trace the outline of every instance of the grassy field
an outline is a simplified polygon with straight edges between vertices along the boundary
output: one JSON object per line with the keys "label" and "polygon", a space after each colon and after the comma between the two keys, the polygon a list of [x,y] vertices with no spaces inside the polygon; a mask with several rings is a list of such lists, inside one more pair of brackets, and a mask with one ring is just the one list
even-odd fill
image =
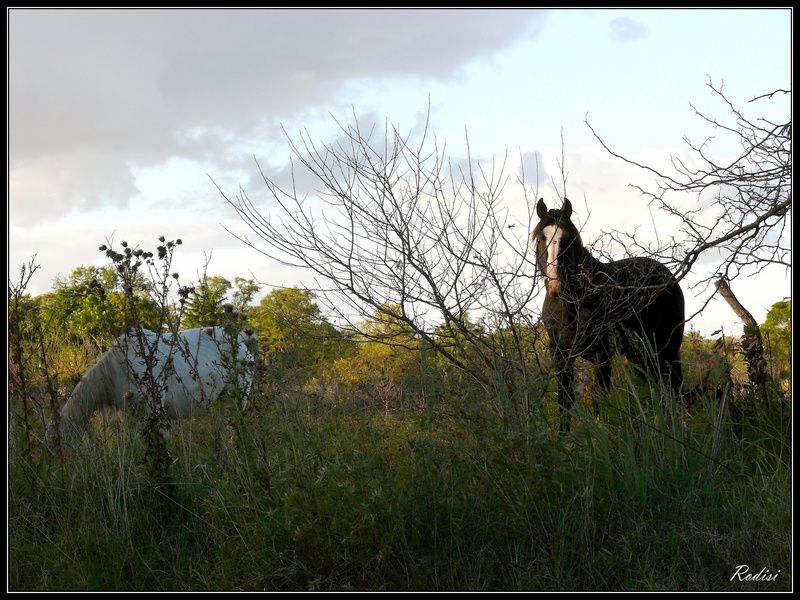
{"label": "grassy field", "polygon": [[[154,486],[142,461],[146,450],[134,424],[110,414],[95,420],[89,435],[61,460],[44,449],[35,432],[29,449],[19,421],[11,421],[9,444],[9,585],[11,590],[783,590],[791,589],[791,493],[789,408],[783,401],[748,403],[745,397],[736,400],[733,423],[713,404],[695,407],[689,417],[663,410],[655,395],[632,385],[593,399],[601,418],[577,406],[571,435],[554,434],[542,415],[510,426],[477,407],[456,407],[444,402],[424,410],[386,414],[284,392],[259,398],[249,413],[213,414],[175,424],[170,442],[172,484]],[[752,575],[766,567],[774,581],[731,581],[738,565],[748,565]]]}

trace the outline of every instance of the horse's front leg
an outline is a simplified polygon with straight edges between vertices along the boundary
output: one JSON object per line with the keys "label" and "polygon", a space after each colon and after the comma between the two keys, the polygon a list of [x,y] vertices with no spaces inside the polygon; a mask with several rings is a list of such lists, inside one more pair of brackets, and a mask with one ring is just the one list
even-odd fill
{"label": "horse's front leg", "polygon": [[563,434],[570,431],[570,417],[568,412],[574,403],[575,399],[574,385],[574,364],[575,360],[570,350],[556,346],[552,349],[553,355],[554,368],[556,373],[557,384],[558,400],[560,408],[560,429]]}

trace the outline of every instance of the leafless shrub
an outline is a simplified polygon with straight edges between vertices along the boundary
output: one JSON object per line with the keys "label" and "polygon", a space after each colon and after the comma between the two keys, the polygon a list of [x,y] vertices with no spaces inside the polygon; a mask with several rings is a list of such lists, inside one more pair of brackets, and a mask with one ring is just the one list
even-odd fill
{"label": "leafless shrub", "polygon": [[[483,164],[469,157],[461,165],[451,162],[426,123],[419,135],[404,134],[394,127],[364,129],[355,117],[352,125],[340,125],[341,138],[332,143],[316,144],[305,131],[296,140],[287,135],[293,156],[290,184],[282,186],[259,167],[264,183],[278,210],[265,215],[242,188],[234,198],[220,191],[263,246],[243,234],[236,237],[265,255],[285,265],[302,267],[313,275],[319,297],[343,324],[369,340],[371,333],[358,327],[377,312],[411,330],[415,336],[496,398],[503,395],[514,410],[531,411],[532,393],[541,394],[541,383],[530,373],[532,338],[538,331],[529,306],[538,286],[528,236],[534,216],[533,205],[527,199],[519,217],[503,201],[506,160]],[[294,162],[321,187],[312,198],[300,188]],[[408,346],[408,337],[393,339],[383,333],[380,342]]]}

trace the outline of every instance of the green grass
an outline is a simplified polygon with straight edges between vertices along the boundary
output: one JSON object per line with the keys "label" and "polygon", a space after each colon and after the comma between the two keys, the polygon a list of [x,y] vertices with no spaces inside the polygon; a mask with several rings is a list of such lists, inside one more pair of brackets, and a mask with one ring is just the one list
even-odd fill
{"label": "green grass", "polygon": [[[443,402],[437,410],[383,415],[284,397],[262,399],[251,412],[225,417],[215,414],[175,424],[170,442],[172,487],[159,491],[147,480],[143,443],[131,424],[119,420],[97,427],[66,459],[65,469],[38,445],[25,457],[18,425],[12,425],[9,465],[9,585],[12,590],[783,590],[791,589],[790,520],[790,438],[786,405],[774,403],[749,410],[741,427],[724,424],[723,441],[711,462],[716,406],[697,407],[684,426],[679,411],[664,410],[647,388],[633,383],[595,399],[601,419],[576,406],[572,434],[563,437],[544,428],[538,420],[511,426],[473,409],[467,418]],[[775,582],[750,583],[730,581],[737,564],[781,573]]]}

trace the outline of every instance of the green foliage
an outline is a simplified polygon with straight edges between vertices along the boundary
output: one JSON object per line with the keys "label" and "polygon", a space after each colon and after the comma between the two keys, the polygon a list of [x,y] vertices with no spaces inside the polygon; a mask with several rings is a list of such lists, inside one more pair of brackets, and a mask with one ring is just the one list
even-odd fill
{"label": "green foliage", "polygon": [[323,317],[311,291],[294,288],[274,289],[262,299],[258,306],[252,308],[249,314],[249,322],[257,333],[265,355],[271,363],[273,374],[279,378],[303,381],[320,373],[320,369],[342,353],[347,344],[344,335]]}
{"label": "green foliage", "polygon": [[[442,323],[434,331],[436,342],[458,362],[466,364],[479,364],[480,360],[475,351],[475,339],[483,337],[486,333],[481,322],[471,320],[468,314],[458,316],[460,323]],[[441,369],[451,374],[459,372],[452,360],[440,355],[437,360]]]}
{"label": "green foliage", "polygon": [[384,304],[380,310],[376,310],[370,318],[359,327],[366,338],[384,341],[388,344],[395,345],[402,345],[413,342],[415,335],[409,324],[394,315],[402,315],[402,310],[399,304]]}
{"label": "green foliage", "polygon": [[[118,272],[113,266],[105,267],[77,267],[69,276],[56,278],[52,292],[34,297],[26,295],[17,302],[9,302],[9,330],[21,344],[15,350],[25,356],[24,369],[17,369],[33,389],[58,388],[57,381],[73,384],[92,362],[100,351],[108,347],[128,325],[128,309]],[[134,277],[131,293],[139,318],[146,327],[157,329],[161,321],[157,303],[150,298],[151,286],[142,275]]]}
{"label": "green foliage", "polygon": [[183,328],[190,328],[219,325],[222,319],[223,307],[226,296],[232,287],[230,281],[223,277],[205,275],[189,298],[182,322]]}
{"label": "green foliage", "polygon": [[235,289],[231,298],[231,303],[234,309],[246,317],[251,308],[250,306],[256,293],[260,290],[260,286],[255,281],[239,277],[234,277],[234,285]]}
{"label": "green foliage", "polygon": [[182,321],[182,328],[189,328],[220,325],[226,322],[225,307],[227,303],[243,319],[247,318],[252,300],[260,288],[253,280],[238,277],[234,277],[234,284],[224,277],[205,275],[190,295]]}
{"label": "green foliage", "polygon": [[360,326],[361,334],[355,338],[356,350],[343,356],[334,362],[327,375],[329,381],[337,384],[337,393],[351,396],[364,405],[381,407],[384,412],[404,406],[422,406],[440,386],[436,378],[436,367],[433,352],[417,337],[408,324],[391,316],[399,313],[399,306],[387,305],[384,311],[379,310],[374,313],[373,317]]}
{"label": "green foliage", "polygon": [[33,297],[28,293],[20,295],[17,299],[9,297],[8,304],[8,320],[10,333],[24,339],[28,339],[32,336],[36,323],[42,321],[42,296]]}
{"label": "green foliage", "polygon": [[[47,327],[57,328],[61,335],[71,335],[100,347],[107,347],[126,327],[125,299],[120,280],[114,267],[82,267],[75,268],[67,278],[57,278],[54,285],[54,291],[39,298],[42,307],[40,315]],[[150,286],[141,275],[134,279],[133,294],[141,320],[146,327],[158,329],[159,317],[157,306],[149,297]]]}
{"label": "green foliage", "polygon": [[698,331],[692,330],[685,334],[681,348],[681,356],[684,378],[684,388],[688,390],[693,389],[704,383],[716,386],[723,384],[725,366],[720,354],[715,351],[715,340],[704,338]]}
{"label": "green foliage", "polygon": [[761,326],[761,330],[764,341],[766,352],[770,362],[772,377],[787,384],[791,378],[791,300],[783,300],[773,304]]}

